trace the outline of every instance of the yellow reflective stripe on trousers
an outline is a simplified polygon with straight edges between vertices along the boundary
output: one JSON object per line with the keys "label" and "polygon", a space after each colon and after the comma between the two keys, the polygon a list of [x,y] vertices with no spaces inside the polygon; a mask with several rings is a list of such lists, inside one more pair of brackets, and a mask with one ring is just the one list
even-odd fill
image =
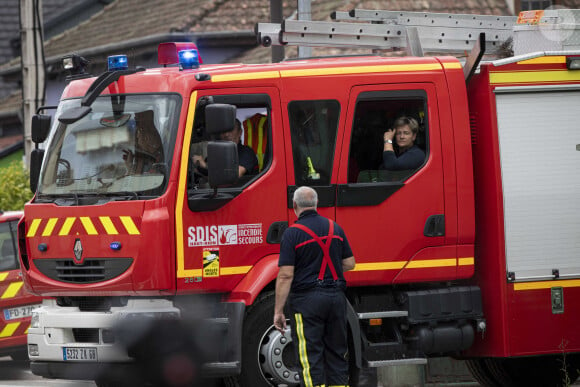
{"label": "yellow reflective stripe on trousers", "polygon": [[303,370],[303,380],[305,387],[314,387],[312,381],[310,373],[310,367],[307,355],[306,344],[306,340],[304,334],[304,328],[302,320],[302,316],[300,313],[296,313],[295,316],[297,335],[298,339],[299,357]]}

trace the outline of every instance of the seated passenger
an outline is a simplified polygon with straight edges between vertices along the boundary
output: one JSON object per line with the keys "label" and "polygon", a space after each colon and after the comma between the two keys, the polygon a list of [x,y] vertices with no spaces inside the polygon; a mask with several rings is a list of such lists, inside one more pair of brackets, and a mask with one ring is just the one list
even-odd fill
{"label": "seated passenger", "polygon": [[[251,148],[240,143],[242,133],[241,122],[236,118],[234,129],[231,131],[220,134],[220,140],[231,141],[237,144],[238,157],[239,161],[239,175],[240,177],[247,174],[254,174],[258,172],[258,161],[257,157]],[[194,154],[193,157],[194,166],[200,171],[207,170],[207,165],[206,158],[198,154]]]}
{"label": "seated passenger", "polygon": [[[384,143],[382,168],[389,170],[410,170],[415,169],[421,166],[425,159],[425,152],[414,144],[419,128],[417,121],[415,119],[407,117],[400,117],[393,123],[393,128],[383,133]],[[392,140],[395,139],[396,147],[396,151]]]}
{"label": "seated passenger", "polygon": [[159,169],[160,165],[164,160],[162,142],[161,138],[153,122],[153,111],[147,109],[147,111],[135,113],[135,121],[136,127],[134,152],[129,149],[123,149],[123,157],[129,174],[162,173]]}

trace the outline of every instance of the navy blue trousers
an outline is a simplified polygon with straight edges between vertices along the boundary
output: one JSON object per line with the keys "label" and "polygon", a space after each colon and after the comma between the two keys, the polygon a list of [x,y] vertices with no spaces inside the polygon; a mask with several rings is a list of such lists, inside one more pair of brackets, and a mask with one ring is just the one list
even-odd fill
{"label": "navy blue trousers", "polygon": [[292,293],[289,298],[292,339],[301,369],[301,386],[310,387],[321,385],[332,386],[346,386],[348,382],[348,362],[347,355],[348,351],[347,336],[346,299],[343,291],[337,288],[324,288],[318,287],[308,291],[299,293]]}

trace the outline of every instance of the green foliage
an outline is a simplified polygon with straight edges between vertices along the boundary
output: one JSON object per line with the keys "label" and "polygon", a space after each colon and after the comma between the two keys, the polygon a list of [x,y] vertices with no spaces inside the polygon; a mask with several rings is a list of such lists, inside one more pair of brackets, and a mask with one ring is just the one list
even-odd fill
{"label": "green foliage", "polygon": [[29,174],[27,170],[23,168],[21,161],[13,161],[6,167],[0,168],[0,210],[23,210],[24,204],[32,198],[32,192],[30,191],[29,180]]}

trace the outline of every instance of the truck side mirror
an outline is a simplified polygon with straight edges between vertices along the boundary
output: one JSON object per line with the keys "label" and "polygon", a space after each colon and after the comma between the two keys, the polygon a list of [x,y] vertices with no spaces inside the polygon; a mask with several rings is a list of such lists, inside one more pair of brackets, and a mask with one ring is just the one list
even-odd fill
{"label": "truck side mirror", "polygon": [[237,182],[239,175],[239,164],[237,148],[237,144],[230,141],[213,141],[208,143],[207,150],[208,157],[207,161],[208,169],[208,180],[210,187],[214,188],[230,186]]}
{"label": "truck side mirror", "polygon": [[38,181],[41,167],[45,151],[41,149],[32,149],[30,156],[30,188],[33,193],[35,193],[38,187]]}
{"label": "truck side mirror", "polygon": [[51,115],[35,114],[32,118],[31,134],[31,138],[34,143],[41,143],[45,141],[50,131],[51,123]]}
{"label": "truck side mirror", "polygon": [[206,132],[209,134],[216,134],[228,132],[234,129],[236,117],[236,106],[227,104],[210,104],[205,107],[205,112]]}

